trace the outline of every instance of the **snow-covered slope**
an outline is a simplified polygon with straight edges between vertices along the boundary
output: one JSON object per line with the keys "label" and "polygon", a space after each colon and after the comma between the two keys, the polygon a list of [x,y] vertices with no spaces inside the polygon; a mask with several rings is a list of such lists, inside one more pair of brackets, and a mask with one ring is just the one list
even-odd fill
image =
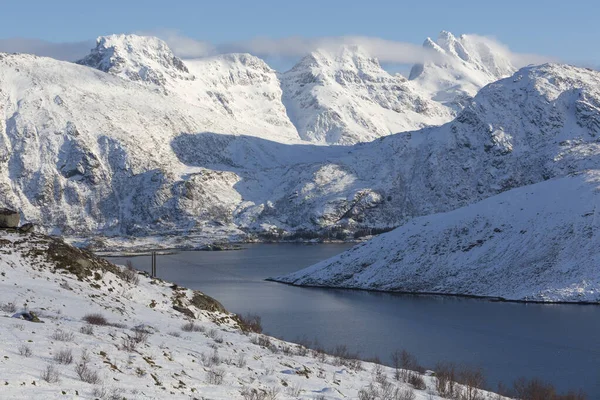
{"label": "snow-covered slope", "polygon": [[600,302],[600,170],[592,171],[514,189],[472,205],[446,213],[440,213],[414,219],[396,230],[379,236],[340,255],[277,280],[294,284],[411,292],[455,294],[500,297],[513,300],[587,302]]}
{"label": "snow-covered slope", "polygon": [[[145,275],[123,274],[123,269],[42,235],[21,235],[0,230],[0,373],[3,399],[162,399],[166,398],[179,399],[322,399],[326,400],[358,398],[360,390],[382,395],[396,392],[417,400],[442,399],[434,393],[436,379],[429,375],[423,377],[428,390],[417,390],[411,385],[394,379],[394,369],[371,363],[331,356],[260,334],[241,332],[237,317],[227,312],[214,300],[200,293]],[[34,323],[9,316],[31,310],[45,323]],[[87,323],[83,318],[97,313],[106,320],[95,317],[96,325]],[[492,393],[476,390],[486,400],[492,399]]]}
{"label": "snow-covered slope", "polygon": [[449,120],[451,115],[448,109],[420,95],[418,90],[400,75],[391,75],[382,68],[377,60],[371,57],[361,48],[354,46],[346,46],[336,52],[319,50],[305,57],[289,71],[280,75],[284,94],[283,99],[290,118],[297,128],[300,136],[306,141],[331,144],[350,144],[369,141],[392,133],[416,129],[430,125],[438,125]]}
{"label": "snow-covered slope", "polygon": [[516,70],[507,54],[496,44],[486,38],[469,35],[461,35],[458,39],[450,32],[442,31],[435,42],[430,37],[425,40],[423,47],[432,50],[435,55],[433,59],[423,64],[417,64],[412,68],[409,78],[411,82],[429,94],[430,98],[459,110],[466,98],[474,96],[480,88],[499,79],[512,75]]}

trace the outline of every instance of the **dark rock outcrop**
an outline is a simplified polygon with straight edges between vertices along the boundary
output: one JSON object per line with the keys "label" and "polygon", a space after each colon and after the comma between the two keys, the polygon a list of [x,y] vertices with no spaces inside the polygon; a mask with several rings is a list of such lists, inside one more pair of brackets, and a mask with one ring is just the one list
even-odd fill
{"label": "dark rock outcrop", "polygon": [[17,228],[19,224],[20,218],[20,213],[17,211],[11,210],[3,207],[0,211],[0,228]]}

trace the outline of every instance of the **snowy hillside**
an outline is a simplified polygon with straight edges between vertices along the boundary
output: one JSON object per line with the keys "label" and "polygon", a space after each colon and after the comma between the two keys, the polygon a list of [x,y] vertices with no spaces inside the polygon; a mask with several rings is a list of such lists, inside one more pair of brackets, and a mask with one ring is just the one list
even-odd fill
{"label": "snowy hillside", "polygon": [[442,31],[434,42],[430,37],[425,40],[423,47],[434,51],[438,55],[433,60],[413,66],[409,78],[411,82],[429,94],[430,98],[457,109],[461,108],[464,101],[476,94],[478,90],[487,84],[512,75],[516,70],[507,55],[495,44],[487,39],[471,35],[461,35],[458,39],[450,32]]}
{"label": "snowy hillside", "polygon": [[295,125],[301,138],[313,142],[331,144],[351,144],[368,141],[393,133],[416,129],[431,125],[438,125],[451,119],[450,111],[438,103],[431,101],[419,94],[419,91],[400,75],[391,75],[382,68],[377,60],[371,57],[360,48],[355,46],[345,46],[337,52],[319,50],[305,57],[289,71],[280,75],[282,82],[283,100],[291,120]]}
{"label": "snowy hillside", "polygon": [[440,213],[414,219],[396,230],[379,236],[340,255],[293,274],[275,279],[292,284],[411,292],[457,294],[498,297],[514,300],[585,302],[600,302],[600,275],[597,270],[600,263],[600,170],[592,171],[514,189],[472,205],[446,213]]}
{"label": "snowy hillside", "polygon": [[[414,372],[405,374],[423,379],[424,388],[418,389],[404,381],[404,370],[400,370],[400,380],[395,380],[395,369],[352,359],[346,354],[331,355],[241,329],[238,318],[224,310],[218,302],[202,294],[116,266],[42,235],[23,235],[0,230],[0,360],[1,397],[8,399],[165,399],[321,399],[326,400],[358,398],[360,391],[381,396],[402,395],[414,400],[441,399],[435,392],[435,378]],[[22,315],[31,318],[31,311],[42,323],[15,318]],[[498,397],[474,388],[486,400]]]}

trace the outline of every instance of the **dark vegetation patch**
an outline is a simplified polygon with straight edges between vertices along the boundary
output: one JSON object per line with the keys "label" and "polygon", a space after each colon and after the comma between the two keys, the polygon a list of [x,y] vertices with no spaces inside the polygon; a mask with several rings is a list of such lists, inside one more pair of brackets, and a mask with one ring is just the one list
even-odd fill
{"label": "dark vegetation patch", "polygon": [[190,303],[199,309],[204,310],[211,312],[216,312],[227,313],[227,312],[223,305],[213,298],[195,290],[193,296]]}

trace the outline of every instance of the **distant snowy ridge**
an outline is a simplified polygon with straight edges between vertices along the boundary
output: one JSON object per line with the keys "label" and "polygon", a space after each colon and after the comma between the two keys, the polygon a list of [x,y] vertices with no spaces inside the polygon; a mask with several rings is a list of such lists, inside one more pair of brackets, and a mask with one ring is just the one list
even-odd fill
{"label": "distant snowy ridge", "polygon": [[509,191],[457,210],[416,218],[394,231],[381,235],[342,254],[295,273],[275,279],[296,285],[324,286],[392,291],[453,294],[498,297],[511,300],[554,302],[600,302],[600,176],[598,169],[573,176],[555,179]]}

